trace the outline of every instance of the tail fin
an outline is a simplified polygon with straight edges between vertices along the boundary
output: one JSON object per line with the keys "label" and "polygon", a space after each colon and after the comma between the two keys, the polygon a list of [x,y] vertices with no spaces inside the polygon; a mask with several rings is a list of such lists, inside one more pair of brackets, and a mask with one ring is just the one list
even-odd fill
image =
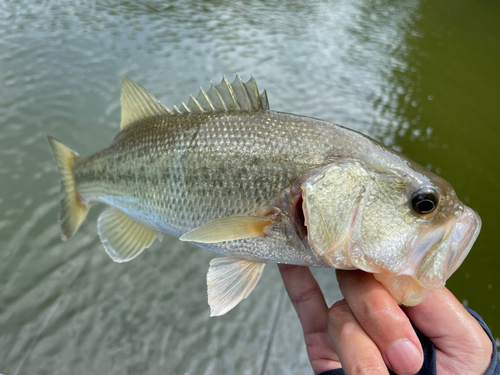
{"label": "tail fin", "polygon": [[61,223],[62,239],[66,241],[74,235],[86,217],[91,204],[84,203],[77,190],[73,172],[73,168],[75,161],[80,155],[58,141],[54,137],[47,136],[51,148],[58,166],[58,170],[63,176],[60,181],[61,183],[61,191],[65,193],[65,197],[61,201],[62,208],[59,217]]}

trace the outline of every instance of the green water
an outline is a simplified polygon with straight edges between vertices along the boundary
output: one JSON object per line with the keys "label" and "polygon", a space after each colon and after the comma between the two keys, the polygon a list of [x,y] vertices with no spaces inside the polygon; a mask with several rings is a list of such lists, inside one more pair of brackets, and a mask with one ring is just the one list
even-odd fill
{"label": "green water", "polygon": [[[500,308],[498,232],[500,205],[496,194],[500,180],[500,3],[493,1],[324,1],[275,3],[252,1],[181,1],[175,2],[107,1],[93,2],[0,0],[0,374],[234,374],[259,374],[267,357],[264,373],[304,374],[310,372],[298,322],[289,301],[284,302],[269,355],[266,351],[282,285],[275,266],[268,267],[253,294],[235,309],[221,318],[209,318],[205,276],[212,253],[168,237],[129,264],[115,264],[106,256],[97,236],[96,220],[103,207],[96,205],[76,236],[70,242],[62,243],[56,217],[59,210],[58,174],[44,135],[52,134],[84,156],[110,144],[119,127],[119,80],[124,74],[144,85],[167,105],[177,104],[224,74],[231,79],[236,71],[246,80],[253,73],[261,89],[266,87],[272,109],[322,118],[362,131],[398,149],[449,180],[463,200],[482,215],[483,229],[468,258],[446,284],[459,298],[483,316],[496,337],[500,337],[498,314]],[[315,270],[329,303],[341,297],[332,270]]]}
{"label": "green water", "polygon": [[500,25],[495,19],[500,13],[500,2],[450,2],[437,8],[431,1],[425,1],[414,19],[412,31],[406,38],[406,51],[400,52],[407,56],[406,71],[394,70],[390,79],[406,89],[403,95],[393,95],[391,99],[398,103],[398,116],[399,128],[395,141],[404,151],[423,165],[427,165],[451,182],[460,197],[480,214],[483,224],[481,233],[469,256],[447,285],[461,301],[467,301],[468,305],[480,313],[491,328],[496,338],[500,336],[499,316],[500,312],[500,254],[497,237],[498,233],[500,201],[496,199],[500,177]]}

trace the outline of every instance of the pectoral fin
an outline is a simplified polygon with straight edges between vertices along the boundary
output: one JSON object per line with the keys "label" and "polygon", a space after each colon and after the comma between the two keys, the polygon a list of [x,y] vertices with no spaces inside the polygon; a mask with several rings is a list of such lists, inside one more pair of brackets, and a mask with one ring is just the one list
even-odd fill
{"label": "pectoral fin", "polygon": [[120,263],[129,261],[137,257],[140,253],[151,245],[158,236],[161,240],[161,233],[147,227],[135,221],[124,213],[117,209],[110,207],[101,214],[98,220],[98,232],[102,242],[109,256],[116,262]]}
{"label": "pectoral fin", "polygon": [[237,305],[241,300],[246,298],[253,290],[260,278],[263,270],[266,263],[234,258],[214,258],[210,263],[210,267],[207,276],[208,302],[210,306],[211,312],[210,316],[219,316],[225,314]]}
{"label": "pectoral fin", "polygon": [[265,233],[264,231],[266,227],[274,223],[274,221],[266,218],[254,216],[230,216],[208,222],[186,233],[180,237],[180,240],[204,243],[216,243],[225,241],[229,241],[247,238],[263,236]]}

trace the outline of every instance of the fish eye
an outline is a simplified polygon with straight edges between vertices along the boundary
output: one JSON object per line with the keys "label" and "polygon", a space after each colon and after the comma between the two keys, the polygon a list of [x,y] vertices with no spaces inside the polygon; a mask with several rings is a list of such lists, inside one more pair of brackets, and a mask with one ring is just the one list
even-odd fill
{"label": "fish eye", "polygon": [[421,215],[429,214],[435,210],[437,206],[439,201],[438,196],[434,191],[426,189],[418,189],[413,195],[411,202],[413,210],[417,213]]}

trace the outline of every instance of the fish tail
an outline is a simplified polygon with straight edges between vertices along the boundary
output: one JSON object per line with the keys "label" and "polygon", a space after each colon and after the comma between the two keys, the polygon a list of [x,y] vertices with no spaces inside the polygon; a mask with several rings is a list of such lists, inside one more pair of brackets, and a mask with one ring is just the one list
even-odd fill
{"label": "fish tail", "polygon": [[86,217],[90,207],[90,204],[84,202],[84,201],[78,192],[74,177],[73,168],[75,161],[81,156],[51,136],[47,136],[51,148],[58,166],[58,170],[63,176],[60,181],[61,183],[61,190],[65,195],[61,202],[62,207],[59,215],[59,219],[61,223],[62,239],[66,241],[74,235]]}

